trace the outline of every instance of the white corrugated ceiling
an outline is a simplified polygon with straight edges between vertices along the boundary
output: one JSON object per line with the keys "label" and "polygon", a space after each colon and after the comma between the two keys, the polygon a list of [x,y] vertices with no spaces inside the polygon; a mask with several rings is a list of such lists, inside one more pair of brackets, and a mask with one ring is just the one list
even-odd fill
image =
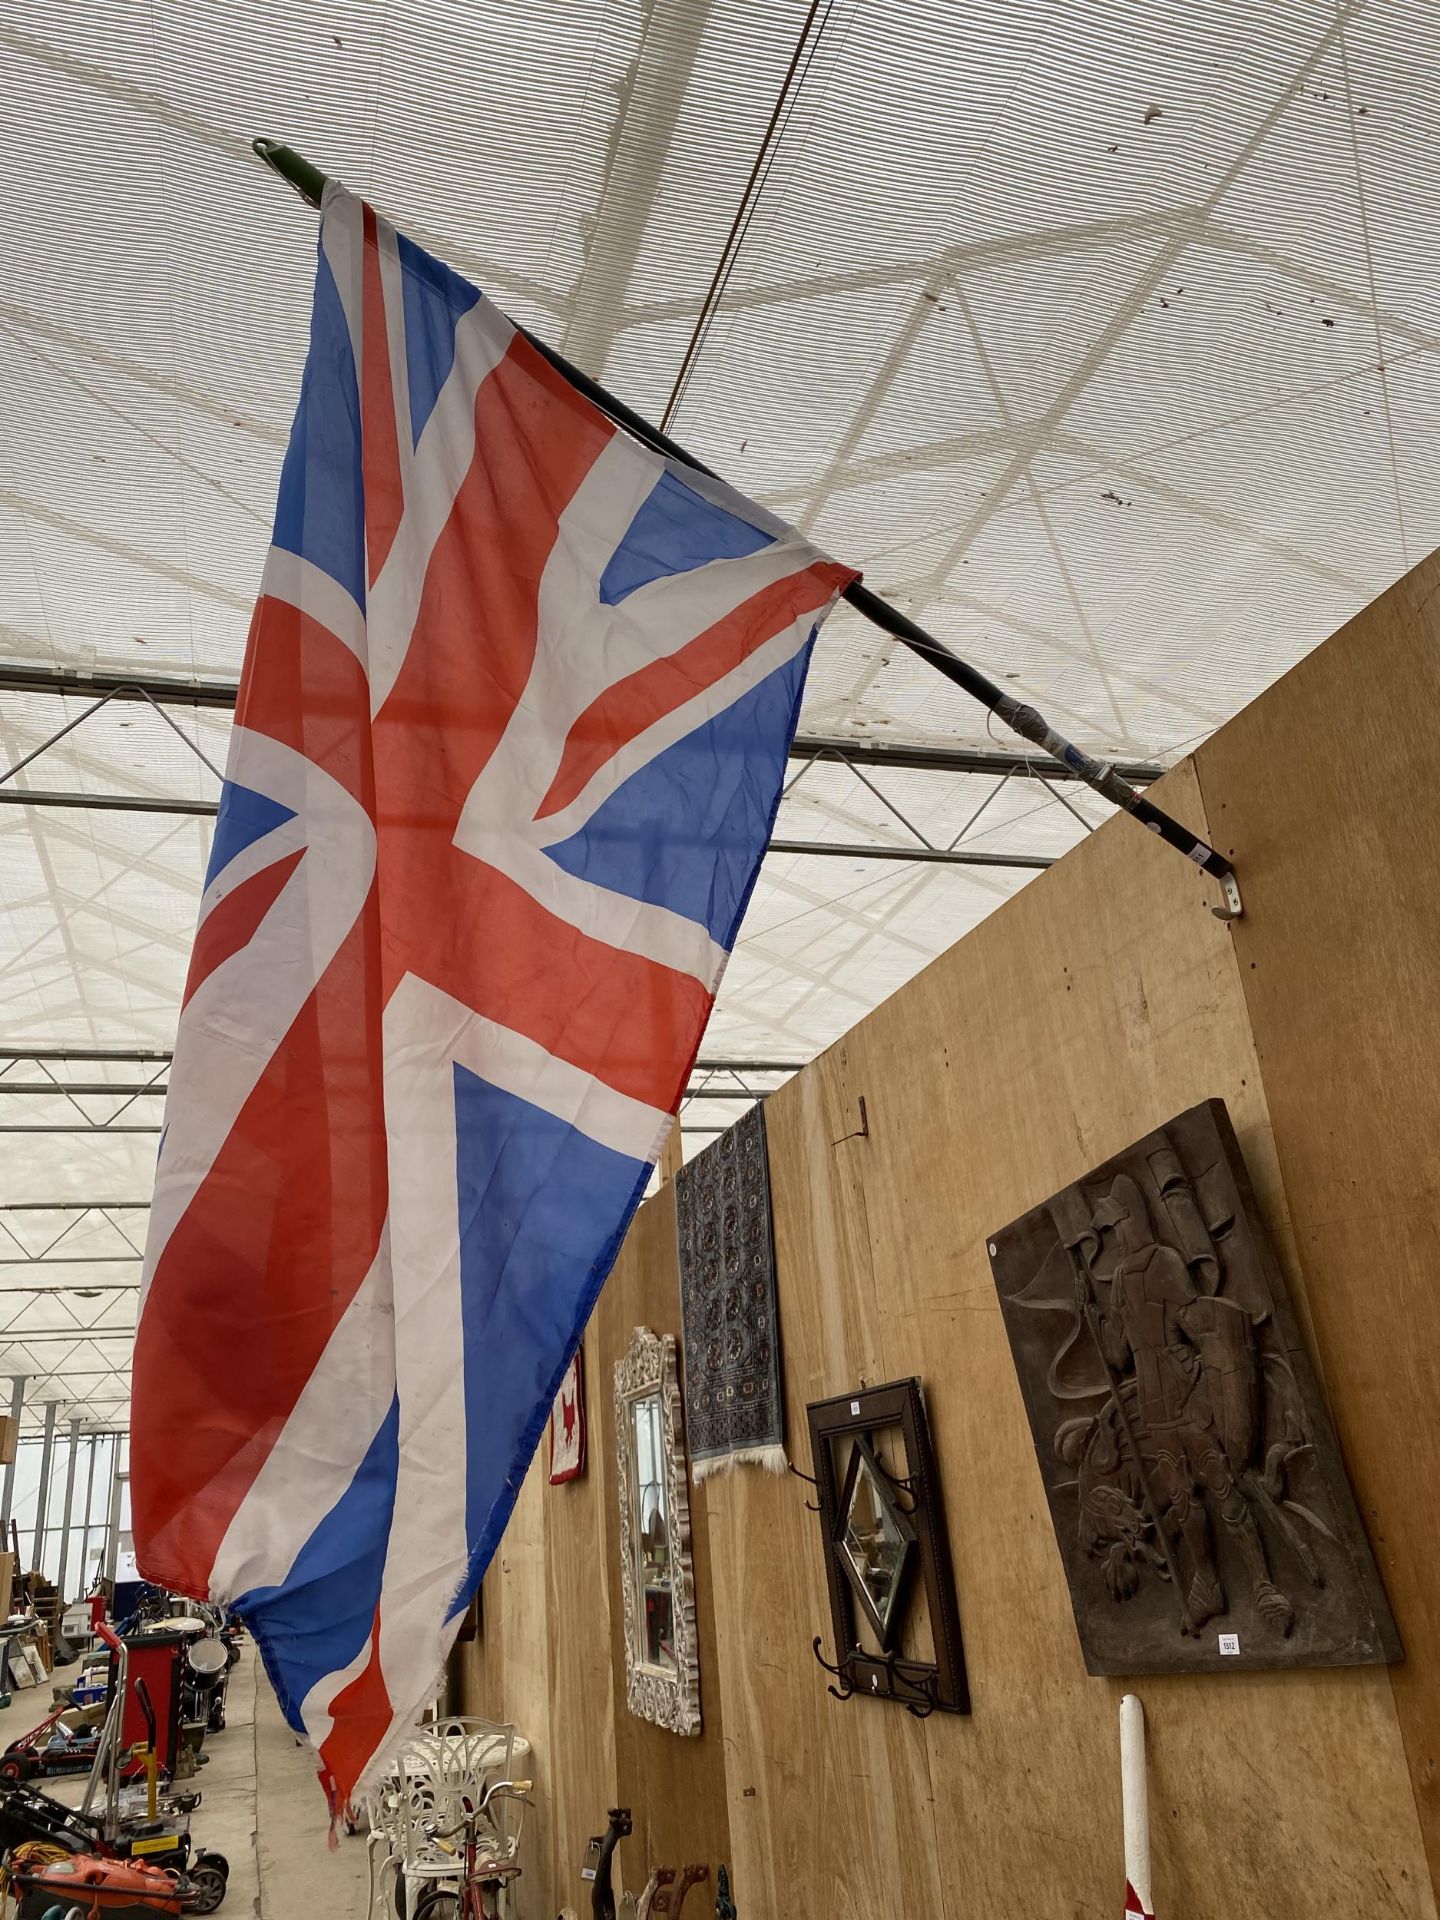
{"label": "white corrugated ceiling", "polygon": [[[247,150],[252,134],[277,134],[344,179],[644,413],[663,415],[693,344],[669,427],[701,457],[865,572],[870,583],[1099,754],[1167,762],[1207,734],[1440,539],[1440,269],[1440,14],[1425,0],[1189,0],[906,0],[487,0],[276,8],[254,0],[12,0],[0,22],[6,243],[0,285],[0,661],[232,681],[237,675],[305,345],[315,219]],[[0,1043],[164,1049],[171,1042],[210,824],[200,816],[0,807]],[[1025,873],[784,855],[766,863],[706,1051],[789,1062],[810,1057],[1023,883]],[[25,1370],[95,1423],[121,1418],[142,1209],[81,1213],[35,1203],[144,1201],[155,1136],[12,1132],[0,1187],[0,1371]],[[944,746],[1000,746],[979,710],[845,608],[825,630],[804,713],[808,732]],[[1083,790],[977,775],[883,772],[875,783],[934,843],[1058,855],[1106,811]],[[49,789],[213,799],[216,780],[153,709],[113,703],[19,777]],[[789,839],[905,844],[908,829],[850,770],[819,764],[794,786],[778,830]],[[0,1094],[0,1126],[157,1125],[157,1097]],[[0,757],[9,764],[83,709],[72,697],[0,695]],[[2,1080],[137,1083],[152,1067],[16,1063]],[[169,709],[214,764],[224,762],[226,715]],[[714,1101],[690,1108],[695,1128],[734,1116]]]}

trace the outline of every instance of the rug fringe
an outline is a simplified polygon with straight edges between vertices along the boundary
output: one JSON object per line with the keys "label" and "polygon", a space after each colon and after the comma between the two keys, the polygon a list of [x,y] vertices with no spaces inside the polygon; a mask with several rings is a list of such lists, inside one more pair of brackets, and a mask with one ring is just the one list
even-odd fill
{"label": "rug fringe", "polygon": [[725,1454],[692,1461],[692,1477],[697,1484],[707,1479],[727,1474],[740,1466],[755,1466],[775,1475],[786,1472],[789,1464],[783,1445],[773,1444],[767,1446],[737,1449]]}

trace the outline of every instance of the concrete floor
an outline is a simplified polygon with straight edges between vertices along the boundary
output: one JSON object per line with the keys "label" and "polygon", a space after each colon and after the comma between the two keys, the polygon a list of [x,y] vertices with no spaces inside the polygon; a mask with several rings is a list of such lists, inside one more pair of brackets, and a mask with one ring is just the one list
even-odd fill
{"label": "concrete floor", "polygon": [[[365,1920],[367,1900],[367,1865],[364,1838],[341,1836],[337,1851],[328,1849],[328,1814],[309,1749],[298,1745],[282,1717],[252,1644],[247,1641],[229,1682],[226,1729],[207,1738],[204,1751],[211,1757],[195,1778],[204,1798],[191,1823],[198,1844],[225,1853],[232,1868],[221,1920]],[[16,1692],[10,1707],[0,1711],[0,1748],[14,1740],[43,1718],[52,1705],[49,1685]],[[84,1780],[62,1779],[44,1785],[44,1790],[71,1804],[80,1803]],[[79,1669],[66,1669],[55,1676],[61,1682]]]}

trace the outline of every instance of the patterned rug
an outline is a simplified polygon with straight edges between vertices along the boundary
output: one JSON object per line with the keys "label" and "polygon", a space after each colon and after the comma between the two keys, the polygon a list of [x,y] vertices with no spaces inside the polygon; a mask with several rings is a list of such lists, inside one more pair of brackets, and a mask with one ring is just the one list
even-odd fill
{"label": "patterned rug", "polygon": [[684,1349],[683,1379],[688,1449],[696,1482],[740,1464],[755,1464],[775,1472],[785,1471],[783,1389],[780,1371],[770,1191],[763,1110],[759,1104],[676,1174],[679,1263]]}

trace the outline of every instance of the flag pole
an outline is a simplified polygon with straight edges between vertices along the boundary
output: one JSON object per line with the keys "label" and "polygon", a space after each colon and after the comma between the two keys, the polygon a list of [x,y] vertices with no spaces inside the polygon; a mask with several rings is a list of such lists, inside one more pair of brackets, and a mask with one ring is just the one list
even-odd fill
{"label": "flag pole", "polygon": [[[1220,882],[1224,904],[1211,910],[1224,920],[1238,918],[1242,910],[1237,878],[1229,860],[1128,784],[1111,765],[1084,752],[1053,729],[1036,708],[1015,698],[870,589],[857,582],[846,589],[843,596],[852,607],[980,703],[1015,733],[1068,768],[1077,777]],[[716,479],[720,476],[528,330],[520,332],[543,357],[605,413],[644,443],[687,467]],[[319,208],[327,177],[295,150],[273,139],[257,138],[252,143],[253,152],[312,206]]]}

